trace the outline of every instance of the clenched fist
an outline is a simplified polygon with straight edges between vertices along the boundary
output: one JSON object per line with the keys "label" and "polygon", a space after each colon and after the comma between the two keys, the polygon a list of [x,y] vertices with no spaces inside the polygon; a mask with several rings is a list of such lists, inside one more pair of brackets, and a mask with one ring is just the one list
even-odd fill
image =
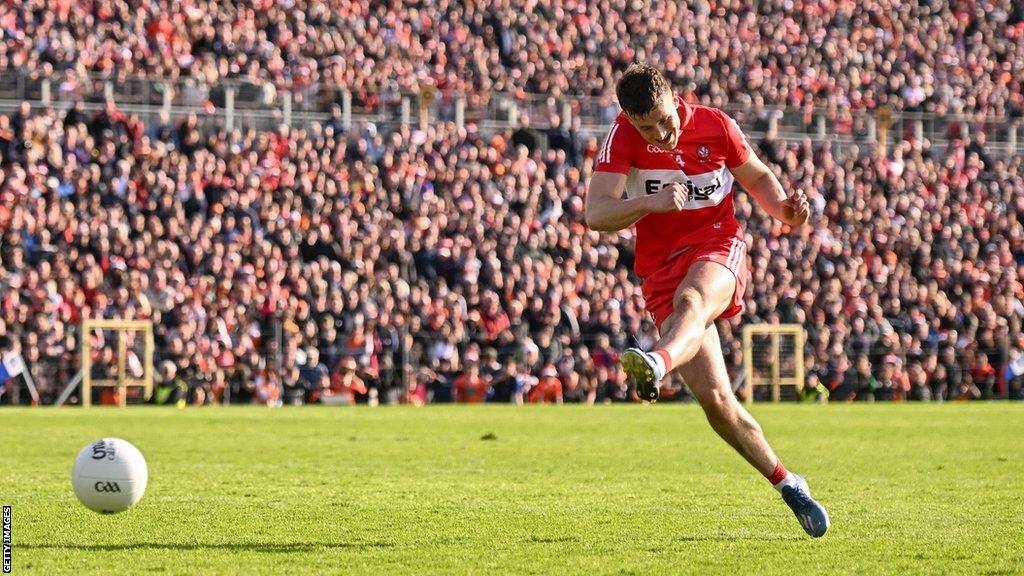
{"label": "clenched fist", "polygon": [[656,193],[651,195],[654,201],[652,212],[660,213],[678,211],[684,207],[688,195],[688,191],[685,185],[677,182],[673,182],[664,186]]}
{"label": "clenched fist", "polygon": [[804,224],[807,220],[810,214],[808,200],[803,191],[798,190],[785,199],[782,204],[783,214],[783,221],[791,226],[799,226]]}

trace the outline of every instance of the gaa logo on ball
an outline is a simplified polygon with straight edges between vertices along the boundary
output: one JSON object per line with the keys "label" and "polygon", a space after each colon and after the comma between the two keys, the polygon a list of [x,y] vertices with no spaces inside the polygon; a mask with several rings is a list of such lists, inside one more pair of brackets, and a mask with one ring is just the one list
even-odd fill
{"label": "gaa logo on ball", "polygon": [[144,494],[148,479],[148,470],[146,462],[140,451],[127,441],[116,438],[105,438],[96,441],[83,448],[77,456],[73,469],[72,480],[75,493],[80,502],[89,509],[102,513],[116,513],[126,510],[136,504]]}

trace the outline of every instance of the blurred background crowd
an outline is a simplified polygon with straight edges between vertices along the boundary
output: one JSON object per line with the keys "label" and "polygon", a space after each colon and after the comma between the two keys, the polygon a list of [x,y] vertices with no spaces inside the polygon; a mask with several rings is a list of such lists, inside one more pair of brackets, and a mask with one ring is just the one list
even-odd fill
{"label": "blurred background crowd", "polygon": [[621,0],[472,0],[386,1],[352,0],[94,0],[84,5],[74,0],[27,0],[0,6],[0,21],[6,40],[0,48],[0,69],[15,67],[62,75],[63,90],[72,94],[92,74],[196,80],[211,84],[225,78],[247,80],[273,91],[287,89],[301,95],[316,93],[319,87],[346,87],[364,102],[388,91],[412,88],[425,81],[484,100],[493,92],[610,97],[617,71],[635,59],[658,63],[678,87],[696,91],[707,105],[750,103],[856,109],[882,106],[939,113],[982,112],[1000,116],[1023,113],[1024,5],[1012,0],[930,0],[921,2],[828,0],[695,0],[690,2]]}
{"label": "blurred background crowd", "polygon": [[[634,274],[632,232],[602,235],[587,229],[583,215],[585,189],[603,133],[553,118],[497,129],[440,121],[421,127],[363,121],[347,124],[336,113],[309,124],[264,129],[214,126],[196,114],[143,118],[110,100],[100,109],[20,103],[0,118],[0,351],[20,353],[46,402],[79,370],[80,322],[86,318],[140,318],[155,323],[157,402],[231,403],[626,402],[635,398],[617,362],[621,349],[656,338]],[[190,2],[97,0],[86,11],[65,0],[0,5],[0,69],[45,69],[65,77],[61,90],[73,96],[76,78],[101,73],[122,77],[249,78],[255,84],[300,95],[304,88],[343,86],[361,100],[428,82],[479,100],[498,90],[609,98],[617,72],[635,58],[661,65],[686,99],[712,105],[736,103],[845,110],[887,107],[940,114],[969,112],[1016,119],[1024,109],[1024,8],[1012,2],[722,2],[532,1],[523,6],[509,2]],[[839,400],[1021,398],[1024,253],[1024,180],[1021,157],[990,146],[985,131],[974,126],[940,144],[901,133],[887,146],[835,145],[827,139],[760,137],[750,143],[790,190],[802,188],[812,200],[811,224],[795,232],[771,220],[737,189],[736,215],[746,228],[751,273],[742,316],[719,323],[731,375],[743,396],[741,327],[754,322],[803,324],[808,398]],[[95,333],[94,377],[117,376],[111,333]],[[686,400],[684,383],[673,380],[661,397]],[[11,379],[0,402],[25,401]]]}

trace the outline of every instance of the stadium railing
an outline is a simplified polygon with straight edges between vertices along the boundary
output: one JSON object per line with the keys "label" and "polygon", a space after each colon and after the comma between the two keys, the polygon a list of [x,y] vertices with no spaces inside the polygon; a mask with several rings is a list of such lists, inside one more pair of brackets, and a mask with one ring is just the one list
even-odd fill
{"label": "stadium railing", "polygon": [[[66,105],[81,101],[87,110],[99,110],[107,99],[112,99],[122,111],[141,114],[144,120],[153,120],[161,110],[174,117],[197,112],[206,124],[230,128],[241,126],[268,129],[281,124],[300,125],[324,121],[333,105],[340,106],[345,125],[361,121],[389,124],[448,121],[461,125],[472,121],[486,131],[518,126],[521,119],[529,116],[532,128],[548,129],[551,117],[556,115],[567,128],[577,119],[582,133],[601,135],[619,110],[611,97],[556,96],[537,94],[439,92],[427,84],[416,91],[368,93],[352,92],[341,86],[322,84],[292,87],[245,79],[225,79],[211,85],[191,78],[173,80],[128,76],[48,76],[40,72],[9,69],[0,71],[0,111],[12,109],[23,100],[42,105]],[[831,140],[841,144],[889,145],[908,137],[925,138],[936,144],[979,130],[985,131],[993,154],[1024,154],[1024,137],[1020,118],[954,114],[941,115],[888,109],[860,110],[817,108],[752,107],[741,103],[722,106],[753,135],[773,134],[783,139]]]}

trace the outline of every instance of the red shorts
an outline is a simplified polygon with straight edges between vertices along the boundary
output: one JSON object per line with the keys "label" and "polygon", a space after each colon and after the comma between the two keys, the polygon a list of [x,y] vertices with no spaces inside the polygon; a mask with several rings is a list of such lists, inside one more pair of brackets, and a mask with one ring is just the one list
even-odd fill
{"label": "red shorts", "polygon": [[711,238],[703,243],[690,245],[678,250],[663,263],[661,267],[643,281],[642,288],[647,310],[653,315],[658,329],[674,310],[673,302],[675,293],[693,263],[700,261],[709,261],[721,264],[731,271],[737,280],[730,306],[718,317],[727,318],[734,316],[743,310],[743,297],[747,281],[746,245],[742,238],[734,236]]}

